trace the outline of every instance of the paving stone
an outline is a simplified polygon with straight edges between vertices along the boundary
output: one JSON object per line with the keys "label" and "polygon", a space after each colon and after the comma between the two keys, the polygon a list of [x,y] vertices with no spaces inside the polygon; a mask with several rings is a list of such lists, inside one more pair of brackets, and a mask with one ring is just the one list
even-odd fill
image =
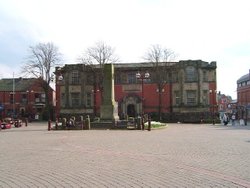
{"label": "paving stone", "polygon": [[0,131],[0,187],[110,187],[129,187],[133,188],[142,187],[229,187],[250,187],[250,126],[228,126],[200,124],[171,124],[165,129],[148,131],[132,130],[97,130],[63,131],[47,131],[47,123],[32,123],[25,127],[15,128]]}

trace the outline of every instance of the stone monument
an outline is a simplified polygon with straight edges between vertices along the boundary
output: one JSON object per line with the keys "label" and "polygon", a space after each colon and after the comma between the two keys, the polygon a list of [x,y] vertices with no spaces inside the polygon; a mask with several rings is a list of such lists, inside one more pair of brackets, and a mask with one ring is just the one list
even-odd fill
{"label": "stone monument", "polygon": [[103,100],[100,109],[100,123],[104,123],[112,125],[119,119],[118,114],[118,106],[116,101],[115,103],[114,92],[114,68],[113,64],[104,64],[104,71],[103,90]]}

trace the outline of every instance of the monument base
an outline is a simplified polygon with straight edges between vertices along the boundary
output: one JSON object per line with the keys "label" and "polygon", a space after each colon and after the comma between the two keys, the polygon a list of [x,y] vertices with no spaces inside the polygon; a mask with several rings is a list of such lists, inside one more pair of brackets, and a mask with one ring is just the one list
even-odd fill
{"label": "monument base", "polygon": [[118,112],[117,108],[118,108],[116,103],[113,105],[101,105],[100,110],[100,117],[101,121],[111,121],[111,122],[119,120]]}
{"label": "monument base", "polygon": [[91,129],[113,129],[114,127],[114,122],[110,121],[101,121],[97,122],[92,122],[91,125]]}

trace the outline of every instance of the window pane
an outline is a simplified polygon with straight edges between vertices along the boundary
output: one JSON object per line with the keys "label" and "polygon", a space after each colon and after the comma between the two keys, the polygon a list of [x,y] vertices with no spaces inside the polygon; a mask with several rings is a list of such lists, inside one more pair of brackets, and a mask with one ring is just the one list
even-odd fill
{"label": "window pane", "polygon": [[88,107],[92,106],[91,103],[92,105],[91,100],[92,96],[91,93],[87,93],[86,96],[86,106]]}
{"label": "window pane", "polygon": [[72,106],[80,106],[80,93],[71,93],[71,96]]}
{"label": "window pane", "polygon": [[196,91],[192,90],[188,90],[190,91],[187,91],[187,105],[196,105]]}
{"label": "window pane", "polygon": [[197,73],[195,68],[190,66],[188,67],[186,67],[186,72],[185,70],[186,74],[186,81],[188,82],[192,82],[197,81]]}
{"label": "window pane", "polygon": [[128,76],[128,83],[131,84],[136,83],[136,77],[135,73],[129,73]]}
{"label": "window pane", "polygon": [[79,84],[79,72],[78,71],[74,71],[71,73],[72,77],[72,84]]}
{"label": "window pane", "polygon": [[65,93],[61,93],[61,106],[63,106],[64,108],[65,104]]}
{"label": "window pane", "polygon": [[208,90],[204,90],[203,93],[203,103],[204,105],[208,105]]}
{"label": "window pane", "polygon": [[180,92],[178,91],[173,92],[175,93],[175,103],[176,105],[180,105]]}

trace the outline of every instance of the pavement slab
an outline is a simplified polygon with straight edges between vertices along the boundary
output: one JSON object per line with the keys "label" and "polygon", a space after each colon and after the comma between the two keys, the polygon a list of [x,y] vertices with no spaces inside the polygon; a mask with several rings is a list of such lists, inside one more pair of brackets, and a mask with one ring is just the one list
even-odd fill
{"label": "pavement slab", "polygon": [[48,131],[47,123],[34,122],[25,127],[15,128],[0,131],[0,187],[105,187],[224,187],[250,187],[250,126],[228,126],[204,124],[168,124],[168,128],[150,131],[132,130],[80,130]]}

